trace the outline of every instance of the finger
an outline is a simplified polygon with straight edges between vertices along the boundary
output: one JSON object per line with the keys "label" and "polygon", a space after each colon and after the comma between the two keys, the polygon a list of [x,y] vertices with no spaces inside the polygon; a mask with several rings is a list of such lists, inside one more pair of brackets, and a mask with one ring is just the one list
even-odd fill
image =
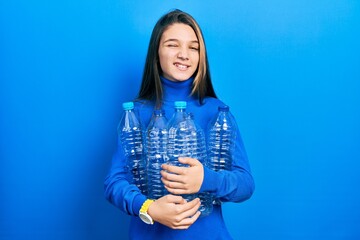
{"label": "finger", "polygon": [[162,177],[166,180],[176,182],[184,183],[182,175],[179,175],[171,173],[164,171],[159,172],[161,173]]}
{"label": "finger", "polygon": [[175,229],[187,229],[198,219],[201,214],[200,211],[197,211],[193,216],[184,218],[183,220],[176,224],[171,228]]}
{"label": "finger", "polygon": [[184,204],[188,202],[183,198],[181,196],[171,195],[173,194],[169,194],[163,197],[167,198],[166,199],[168,203],[180,204]]}
{"label": "finger", "polygon": [[[200,204],[201,203],[199,198],[196,198],[192,200],[183,205],[182,205],[178,207],[182,210],[179,212],[183,212],[184,213],[192,209],[196,209],[197,210],[199,208]],[[187,217],[192,216],[197,211],[194,211],[193,214],[187,215]]]}
{"label": "finger", "polygon": [[199,161],[196,159],[188,157],[179,157],[178,159],[180,163],[185,164],[187,164],[191,166],[195,166],[201,164],[200,161]]}
{"label": "finger", "polygon": [[188,217],[184,218],[181,222],[182,225],[186,226],[190,226],[198,219],[201,214],[201,212],[197,210],[194,210],[196,211],[189,216],[191,217]]}
{"label": "finger", "polygon": [[174,174],[178,174],[179,175],[184,174],[184,169],[187,169],[183,167],[179,167],[166,164],[163,164],[162,167],[162,169],[172,173]]}
{"label": "finger", "polygon": [[179,189],[167,187],[168,186],[164,185],[165,189],[172,194],[179,195],[187,194],[191,194],[191,192],[189,190],[185,189]]}
{"label": "finger", "polygon": [[[197,215],[198,211],[201,214],[199,210],[200,204],[201,206],[200,201],[194,206],[194,207],[184,212],[180,215],[183,220],[182,219],[182,223],[185,219],[191,218]],[[195,220],[197,219],[196,217]],[[193,223],[192,221],[191,223]]]}
{"label": "finger", "polygon": [[186,185],[184,183],[178,182],[169,181],[163,178],[161,178],[161,180],[165,186],[169,187],[167,188],[178,189],[186,189]]}

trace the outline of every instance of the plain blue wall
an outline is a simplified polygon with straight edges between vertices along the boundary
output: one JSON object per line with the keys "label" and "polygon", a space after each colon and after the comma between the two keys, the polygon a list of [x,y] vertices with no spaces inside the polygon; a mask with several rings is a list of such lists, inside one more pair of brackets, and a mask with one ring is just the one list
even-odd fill
{"label": "plain blue wall", "polygon": [[17,1],[2,1],[0,5],[0,140],[1,146],[0,187],[0,239],[127,239],[128,217],[104,200],[103,183],[116,142],[116,128],[121,112],[121,102],[134,98],[139,87],[147,46],[153,26],[158,18],[170,9],[179,8],[192,14],[202,26],[207,44],[213,82],[220,98],[230,105],[239,125],[248,153],[256,183],[256,191],[250,200],[241,204],[228,203],[224,205],[224,214],[229,230],[235,239],[360,239],[360,176],[358,172],[360,164],[360,1],[289,1],[283,0],[257,1],[126,1],[66,0],[62,1],[21,0]]}

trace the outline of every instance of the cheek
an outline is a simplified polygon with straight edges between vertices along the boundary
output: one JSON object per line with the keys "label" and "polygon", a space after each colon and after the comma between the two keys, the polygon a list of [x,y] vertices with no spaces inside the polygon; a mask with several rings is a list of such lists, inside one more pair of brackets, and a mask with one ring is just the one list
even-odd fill
{"label": "cheek", "polygon": [[168,64],[169,60],[170,62],[170,57],[171,57],[169,53],[170,52],[165,52],[159,51],[159,60],[161,65],[165,65]]}
{"label": "cheek", "polygon": [[193,60],[194,64],[195,62],[197,66],[199,63],[199,54],[194,54]]}
{"label": "cheek", "polygon": [[165,65],[167,61],[166,56],[160,52],[159,53],[159,62],[162,69]]}

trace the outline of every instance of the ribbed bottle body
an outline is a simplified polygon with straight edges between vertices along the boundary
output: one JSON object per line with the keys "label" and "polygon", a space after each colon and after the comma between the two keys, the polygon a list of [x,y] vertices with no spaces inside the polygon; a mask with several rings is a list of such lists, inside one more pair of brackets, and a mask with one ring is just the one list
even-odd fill
{"label": "ribbed bottle body", "polygon": [[[168,159],[168,164],[175,166],[184,167],[188,167],[188,165],[180,163],[178,160],[179,157],[192,157],[193,155],[195,141],[191,134],[193,132],[187,120],[186,106],[186,102],[175,102],[175,112],[169,121],[168,126],[168,143],[167,147]],[[197,197],[196,194],[187,194],[181,196],[187,200],[187,201],[191,201]]]}
{"label": "ribbed bottle body", "polygon": [[208,131],[208,155],[209,159],[208,166],[212,169],[216,171],[231,170],[233,154],[235,143],[236,138],[237,126],[235,121],[233,117],[229,111],[229,107],[225,106],[220,107],[217,115],[210,123]]}
{"label": "ribbed bottle body", "polygon": [[147,195],[146,176],[146,170],[143,145],[143,134],[141,125],[134,111],[134,106],[132,102],[128,102],[123,104],[124,112],[121,120],[118,127],[118,136],[124,151],[126,159],[126,165],[128,174],[128,178],[129,182],[134,184],[140,189],[143,194]]}
{"label": "ribbed bottle body", "polygon": [[[186,102],[175,102],[175,112],[169,122],[168,127],[169,136],[168,139],[168,145],[167,149],[169,160],[169,164],[181,167],[188,167],[188,165],[183,164],[178,161],[178,157],[189,157],[197,159],[204,164],[206,163],[206,146],[204,134],[203,130],[195,123],[191,114],[186,113]],[[212,203],[210,199],[210,195],[207,193],[202,193],[198,194],[181,195],[188,201],[190,201],[197,197],[199,197],[201,201],[201,205],[199,210],[202,214],[202,216],[206,216],[210,214],[212,210]]]}
{"label": "ribbed bottle body", "polygon": [[[193,150],[192,151],[192,158],[194,158],[198,160],[202,163],[204,167],[208,165],[207,156],[206,141],[205,134],[203,130],[196,122],[192,113],[188,113],[187,117],[188,125],[191,126],[192,135],[195,140],[193,145],[192,146]],[[201,217],[207,216],[212,212],[213,208],[213,198],[211,194],[207,192],[203,192],[201,193],[196,194],[198,195],[196,196],[200,198],[201,204],[199,210],[201,213]]]}
{"label": "ribbed bottle body", "polygon": [[148,197],[152,199],[158,199],[166,194],[166,190],[161,180],[161,175],[160,173],[162,164],[167,163],[167,143],[168,139],[167,120],[162,110],[156,110],[151,121],[150,122],[146,132],[146,147],[147,163]]}
{"label": "ribbed bottle body", "polygon": [[[230,112],[228,106],[222,106],[218,108],[218,113],[210,123],[208,127],[208,167],[213,170],[216,171],[231,170],[232,166],[233,159],[233,155],[235,144],[237,128],[236,122],[234,118]],[[214,201],[218,204],[221,203],[218,201]]]}

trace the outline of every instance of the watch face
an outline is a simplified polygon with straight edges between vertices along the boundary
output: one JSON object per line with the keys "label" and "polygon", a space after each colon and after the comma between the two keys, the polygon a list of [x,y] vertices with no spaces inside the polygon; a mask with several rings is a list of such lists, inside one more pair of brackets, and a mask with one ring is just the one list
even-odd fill
{"label": "watch face", "polygon": [[147,224],[151,224],[153,223],[152,219],[148,214],[140,212],[139,216],[141,220]]}

